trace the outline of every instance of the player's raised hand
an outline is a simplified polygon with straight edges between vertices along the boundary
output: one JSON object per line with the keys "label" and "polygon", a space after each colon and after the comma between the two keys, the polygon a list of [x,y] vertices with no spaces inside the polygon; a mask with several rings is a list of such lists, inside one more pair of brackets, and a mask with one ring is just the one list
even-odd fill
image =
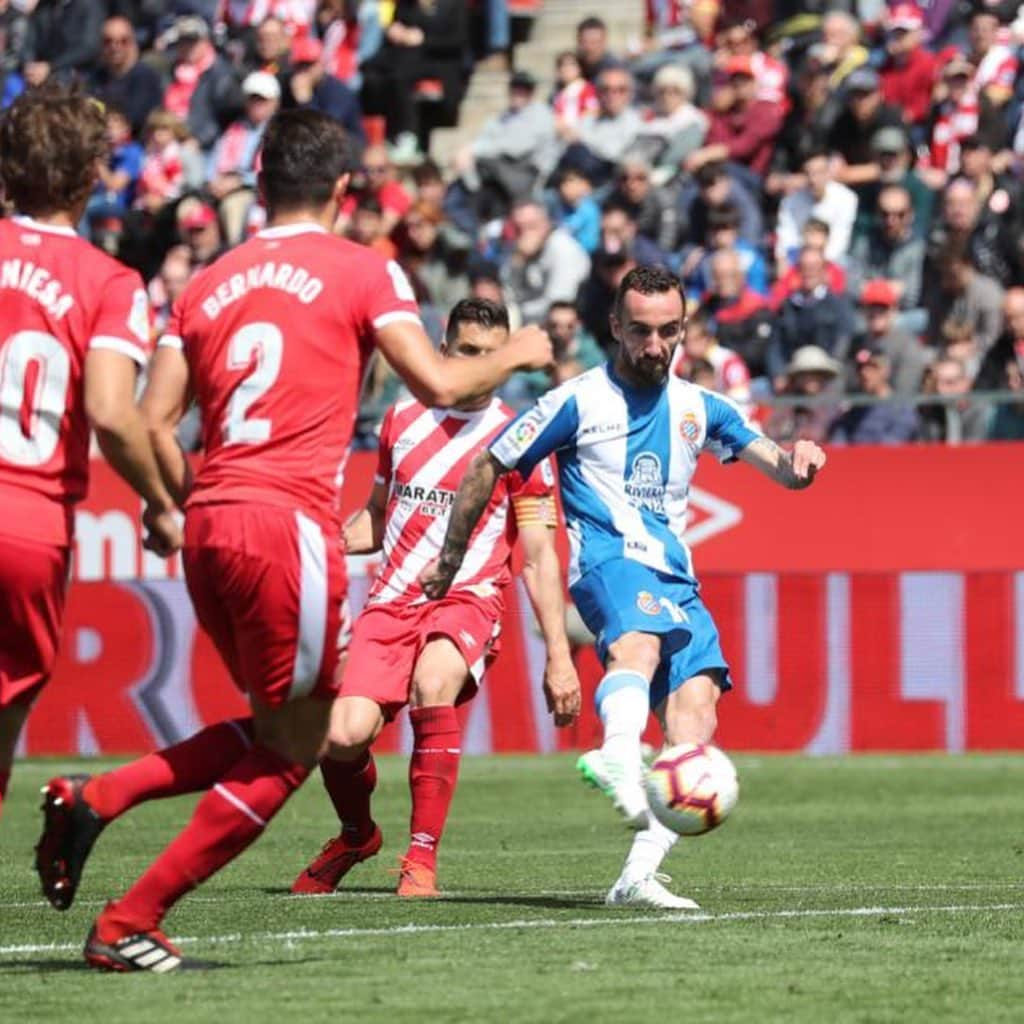
{"label": "player's raised hand", "polygon": [[805,480],[809,483],[813,481],[817,473],[826,463],[827,459],[825,451],[814,442],[807,440],[798,440],[794,446],[792,453],[792,466],[794,475],[800,480]]}
{"label": "player's raised hand", "polygon": [[571,658],[549,658],[546,665],[543,686],[548,711],[552,713],[556,727],[565,727],[572,724],[578,718],[581,708],[581,689],[579,679]]}
{"label": "player's raised hand", "polygon": [[512,334],[509,344],[514,350],[518,367],[522,370],[541,370],[551,365],[554,360],[551,340],[547,333],[536,325],[529,325],[518,330]]}
{"label": "player's raised hand", "polygon": [[173,510],[155,509],[148,505],[143,514],[142,520],[147,532],[143,542],[145,548],[162,557],[170,557],[182,547],[183,539],[177,515]]}
{"label": "player's raised hand", "polygon": [[426,596],[432,600],[439,600],[447,594],[458,570],[458,565],[453,566],[447,563],[443,563],[439,557],[427,563],[418,577],[421,586]]}

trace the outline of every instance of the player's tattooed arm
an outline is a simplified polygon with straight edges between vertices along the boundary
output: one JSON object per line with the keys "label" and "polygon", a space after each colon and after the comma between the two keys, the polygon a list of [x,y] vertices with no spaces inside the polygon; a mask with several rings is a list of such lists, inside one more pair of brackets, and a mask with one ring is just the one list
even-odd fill
{"label": "player's tattooed arm", "polygon": [[475,457],[457,492],[440,556],[425,567],[420,576],[420,582],[427,597],[431,599],[440,599],[447,593],[463,561],[470,538],[492,495],[498,479],[508,470],[485,449]]}
{"label": "player's tattooed arm", "polygon": [[786,451],[769,438],[763,437],[750,443],[739,455],[740,459],[755,467],[777,482],[789,489],[800,490],[810,486],[819,470],[826,464],[825,451],[812,441],[798,440],[791,451]]}

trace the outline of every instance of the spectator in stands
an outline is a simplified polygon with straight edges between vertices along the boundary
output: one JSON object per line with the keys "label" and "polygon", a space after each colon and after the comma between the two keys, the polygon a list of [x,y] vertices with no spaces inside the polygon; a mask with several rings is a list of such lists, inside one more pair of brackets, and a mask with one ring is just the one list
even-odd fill
{"label": "spectator in stands", "polygon": [[1018,286],[1009,289],[1005,295],[1002,309],[1004,328],[991,348],[982,356],[980,368],[975,378],[974,387],[978,390],[1004,390],[1008,385],[1007,366],[1013,362],[1024,368],[1024,288]]}
{"label": "spectator in stands", "polygon": [[487,260],[474,260],[470,265],[468,272],[469,284],[469,297],[486,299],[509,308],[510,328],[514,330],[521,326],[522,321],[519,309],[506,293],[501,282],[501,273],[498,264]]}
{"label": "spectator in stands", "polygon": [[902,114],[898,108],[883,102],[878,73],[868,67],[862,67],[851,73],[846,81],[846,104],[827,135],[827,147],[842,160],[836,174],[837,180],[856,189],[878,180],[880,173],[880,166],[871,142],[880,128],[888,127],[902,127]]}
{"label": "spectator in stands", "polygon": [[715,39],[716,44],[715,63],[720,68],[726,67],[732,58],[749,58],[756,84],[756,98],[785,107],[788,101],[789,68],[781,61],[760,49],[756,23],[750,18],[748,10],[739,15],[725,14],[720,20]]}
{"label": "spectator in stands", "polygon": [[712,55],[694,20],[694,5],[689,3],[669,2],[665,3],[646,3],[645,8],[645,30],[640,52],[631,63],[632,71],[642,83],[648,83],[664,66],[686,67],[700,83],[700,92],[704,94],[712,66]]}
{"label": "spectator in stands", "polygon": [[143,135],[144,149],[141,172],[136,193],[136,206],[154,215],[169,201],[179,198],[186,188],[199,189],[203,180],[202,161],[183,121],[167,111],[157,109],[151,112],[147,119]]}
{"label": "spectator in stands", "polygon": [[913,208],[913,233],[923,238],[927,233],[931,221],[935,198],[933,189],[926,179],[932,173],[913,165],[913,152],[903,128],[882,127],[872,138],[872,150],[879,169],[879,178],[874,184],[861,186],[855,236],[880,226],[875,215],[881,190],[890,185],[900,185],[909,193]]}
{"label": "spectator in stands", "polygon": [[20,4],[17,8],[8,0],[0,0],[0,88],[2,92],[0,99],[4,108],[24,90],[24,80],[21,73],[29,27],[27,15]]}
{"label": "spectator in stands", "polygon": [[977,134],[961,141],[961,176],[972,188],[971,204],[964,204],[964,210],[973,209],[968,245],[973,264],[980,272],[999,281],[1004,287],[1024,280],[1024,219],[1021,209],[1021,190],[1012,176],[994,173],[993,154],[989,142]]}
{"label": "spectator in stands", "polygon": [[668,266],[668,255],[646,236],[639,234],[639,226],[632,209],[629,205],[616,200],[610,200],[602,211],[601,216],[599,249],[608,255],[626,251],[637,263]]}
{"label": "spectator in stands", "polygon": [[398,259],[412,282],[421,302],[425,302],[442,311],[448,311],[460,300],[469,296],[469,281],[467,275],[468,249],[452,243],[453,236],[444,234],[441,229],[445,219],[441,208],[426,200],[418,199],[407,212],[398,229]]}
{"label": "spectator in stands", "polygon": [[803,229],[807,221],[812,218],[825,222],[829,227],[829,236],[825,251],[826,260],[845,264],[857,210],[858,199],[855,192],[833,179],[831,162],[828,152],[821,147],[808,152],[802,165],[807,185],[786,195],[779,208],[776,238],[776,264],[780,275],[793,263],[800,248]]}
{"label": "spectator in stands", "polygon": [[253,37],[253,53],[251,59],[246,62],[245,68],[247,72],[262,71],[275,76],[278,80],[282,93],[286,91],[288,80],[292,71],[290,52],[292,41],[283,21],[274,15],[270,15],[262,20],[256,27]]}
{"label": "spectator in stands", "polygon": [[759,186],[770,167],[775,141],[782,127],[783,110],[780,104],[760,99],[750,57],[733,57],[724,67],[726,78],[716,89],[712,98],[712,111],[705,144],[686,159],[686,167],[693,173],[709,162],[727,161],[746,169],[755,185]]}
{"label": "spectator in stands", "polygon": [[607,26],[603,20],[595,16],[591,16],[579,21],[576,30],[576,51],[583,74],[591,82],[596,82],[601,73],[610,68],[619,65],[619,60],[609,51]]}
{"label": "spectator in stands", "polygon": [[709,317],[706,311],[700,309],[688,318],[683,342],[677,349],[672,366],[672,372],[685,379],[693,379],[692,367],[698,361],[706,361],[712,371],[711,389],[725,395],[738,404],[747,416],[752,412],[752,407],[749,370],[739,354],[720,344],[712,331]]}
{"label": "spectator in stands", "polygon": [[224,244],[217,215],[212,206],[194,197],[187,197],[180,202],[175,212],[176,221],[179,237],[189,252],[190,262],[193,273],[216,260],[225,250]]}
{"label": "spectator in stands", "polygon": [[186,120],[190,133],[205,154],[211,153],[220,133],[243,107],[244,98],[233,70],[226,60],[217,53],[211,41],[209,27],[201,17],[188,16],[177,19],[167,40],[176,46],[176,59],[172,73],[172,80],[164,94],[163,105],[169,111]]}
{"label": "spectator in stands", "polygon": [[98,166],[98,180],[86,210],[86,219],[88,230],[94,241],[99,241],[97,229],[102,221],[116,221],[104,229],[115,233],[120,233],[121,221],[133,203],[143,161],[143,148],[131,138],[131,126],[124,112],[112,105],[106,108],[106,132],[109,148],[107,161]]}
{"label": "spectator in stands", "polygon": [[354,91],[358,91],[363,83],[359,67],[376,54],[383,40],[380,10],[376,0],[319,0],[316,16],[316,23],[324,48],[322,60],[328,73],[337,78]]}
{"label": "spectator in stands", "polygon": [[747,286],[741,257],[735,250],[723,249],[715,253],[710,260],[710,289],[702,296],[700,305],[711,321],[714,334],[723,345],[737,353],[747,365],[752,376],[765,375],[767,351],[771,337],[771,313],[764,298]]}
{"label": "spectator in stands", "polygon": [[692,248],[680,272],[688,293],[696,299],[711,288],[711,262],[717,251],[732,250],[739,256],[748,286],[760,295],[768,296],[768,277],[766,264],[759,249],[742,240],[739,236],[740,217],[737,211],[730,203],[711,209],[708,221],[708,233],[703,246]]}
{"label": "spectator in stands", "polygon": [[280,99],[280,86],[277,78],[267,72],[258,71],[248,74],[241,89],[245,97],[245,117],[232,123],[217,141],[209,158],[207,190],[217,203],[227,242],[234,245],[241,240],[245,231],[247,214],[256,197],[256,170],[258,153],[266,125],[278,108]]}
{"label": "spectator in stands", "polygon": [[365,143],[365,134],[362,122],[362,112],[357,95],[339,79],[328,73],[323,62],[323,47],[319,40],[305,35],[291,44],[290,61],[291,74],[286,77],[285,106],[318,110],[339,122],[360,149]]}
{"label": "spectator in stands", "polygon": [[547,195],[548,212],[553,224],[568,231],[587,253],[594,253],[601,241],[601,210],[593,196],[593,186],[583,170],[569,165],[557,173],[555,189]]}
{"label": "spectator in stands", "polygon": [[397,254],[397,248],[390,238],[383,230],[383,212],[380,202],[372,196],[364,196],[358,202],[347,233],[347,237],[357,243],[373,249],[389,260],[393,260]]}
{"label": "spectator in stands", "polygon": [[628,70],[621,66],[611,66],[601,72],[596,83],[599,105],[597,114],[573,126],[563,123],[558,126],[560,136],[567,146],[562,158],[562,166],[570,163],[584,168],[596,185],[605,183],[612,177],[616,165],[634,145],[642,127],[640,114],[633,105],[633,80]]}
{"label": "spectator in stands", "polygon": [[920,405],[918,409],[917,439],[922,441],[956,443],[964,441],[975,442],[986,440],[992,413],[985,405],[970,398],[971,382],[966,368],[960,360],[947,355],[939,358],[931,367],[925,382],[924,393],[937,395],[947,399],[959,397],[957,401]]}
{"label": "spectator in stands", "polygon": [[938,251],[933,265],[937,268],[938,286],[929,288],[926,292],[925,302],[928,314],[927,341],[934,346],[940,346],[942,339],[942,328],[947,320],[954,319],[970,324],[974,329],[980,350],[984,353],[992,346],[1000,331],[1003,291],[998,282],[977,272],[972,263],[965,242],[954,238]]}
{"label": "spectator in stands", "polygon": [[939,358],[954,358],[962,364],[969,379],[973,381],[980,370],[981,359],[974,330],[971,324],[950,319],[942,328],[942,343],[938,354]]}
{"label": "spectator in stands", "polygon": [[[777,310],[789,296],[800,289],[801,279],[799,269],[794,263],[780,276],[776,278],[770,293],[770,305]],[[825,222],[811,217],[805,224],[801,236],[801,246],[815,248],[824,253],[827,247],[830,233],[829,225]],[[847,277],[845,269],[837,263],[826,260],[826,281],[830,291],[841,294],[847,291]]]}
{"label": "spectator in stands", "polygon": [[982,5],[975,10],[971,17],[969,27],[969,50],[966,56],[975,69],[973,84],[977,92],[998,108],[1004,107],[1013,96],[1019,62],[1012,50],[999,40],[1000,25],[999,16],[993,8]]}
{"label": "spectator in stands", "polygon": [[[698,241],[708,236],[710,211],[728,203],[738,211],[740,218],[739,237],[754,246],[763,245],[763,223],[759,205],[750,190],[739,180],[731,176],[723,163],[713,163],[702,166],[695,176],[693,186],[683,191],[680,198],[682,213],[680,228],[680,237]],[[690,251],[684,247],[684,260]]]}
{"label": "spectator in stands", "polygon": [[797,266],[800,278],[800,287],[781,304],[774,326],[774,332],[767,356],[767,372],[774,380],[779,379],[796,350],[806,345],[815,345],[829,353],[833,358],[842,361],[846,356],[854,330],[853,312],[846,297],[832,292],[828,289],[826,263],[823,252],[819,249],[805,246],[800,253]]}
{"label": "spectator in stands", "polygon": [[530,197],[539,183],[549,174],[558,159],[554,117],[548,105],[535,99],[536,81],[528,72],[516,72],[509,80],[507,105],[504,111],[486,121],[474,140],[456,156],[455,167],[460,174],[463,187],[472,195],[472,203],[477,220],[483,222],[505,215],[514,203]]}
{"label": "spectator in stands", "polygon": [[642,154],[631,152],[626,154],[619,163],[613,191],[609,199],[609,203],[621,205],[629,211],[636,223],[638,234],[652,242],[664,254],[669,254],[676,249],[679,239],[677,195],[652,183],[653,169],[650,163]]}
{"label": "spectator in stands", "polygon": [[553,228],[544,206],[535,200],[519,202],[510,213],[510,225],[513,238],[512,249],[501,267],[501,281],[511,300],[518,305],[524,324],[541,323],[552,303],[559,301],[574,302],[582,284],[588,275],[590,260],[583,248],[563,229]]}
{"label": "spectator in stands", "polygon": [[856,18],[845,10],[832,10],[825,14],[822,20],[822,40],[817,49],[816,58],[829,69],[829,86],[832,91],[852,88],[849,77],[867,64],[869,59],[869,52],[860,42],[861,28]]}
{"label": "spectator in stands", "polygon": [[879,70],[882,97],[885,102],[901,109],[907,123],[916,126],[923,126],[930,111],[932,93],[936,77],[936,58],[924,45],[924,18],[919,8],[913,3],[899,2],[888,10],[885,19],[885,60]]}
{"label": "spectator in stands", "polygon": [[102,25],[100,62],[90,81],[90,91],[105,104],[112,104],[124,110],[130,121],[133,135],[140,139],[148,115],[162,103],[163,87],[158,71],[141,61],[134,28],[128,18],[117,16],[108,19]]}
{"label": "spectator in stands", "polygon": [[367,196],[377,199],[382,209],[384,233],[389,235],[412,205],[412,198],[397,178],[396,170],[384,145],[368,146],[364,152],[361,168],[342,204],[335,230],[344,233],[360,199]]}
{"label": "spectator in stands", "polygon": [[77,75],[88,76],[93,69],[100,52],[102,29],[105,13],[104,6],[94,0],[40,0],[31,11],[24,43],[23,74],[27,86],[37,86],[51,76],[66,81]]}
{"label": "spectator in stands", "polygon": [[1010,360],[1005,364],[1006,390],[1017,392],[1020,396],[1020,400],[1010,403],[1000,403],[991,418],[988,436],[990,440],[1024,440],[1024,370],[1020,361]]}
{"label": "spectator in stands", "polygon": [[693,103],[696,91],[693,73],[687,67],[669,63],[658,70],[652,82],[653,105],[646,113],[637,140],[637,148],[655,164],[658,183],[664,183],[676,175],[688,156],[702,145],[706,136],[708,125],[707,115]]}
{"label": "spectator in stands", "polygon": [[400,163],[418,162],[422,155],[419,148],[423,130],[416,91],[417,83],[430,78],[441,83],[441,105],[446,117],[453,118],[458,110],[465,89],[464,66],[465,52],[468,45],[468,8],[462,0],[441,0],[428,4],[413,0],[397,0],[393,18],[385,32],[385,40],[375,55],[362,65],[363,83],[362,100],[365,113],[385,116],[388,141],[394,145],[393,159]]}
{"label": "spectator in stands", "polygon": [[913,227],[914,212],[909,192],[902,185],[887,185],[880,191],[878,199],[876,228],[856,239],[851,249],[847,266],[851,293],[858,294],[868,281],[884,279],[896,298],[900,313],[899,324],[911,334],[923,334],[927,324],[927,316],[922,305],[922,277],[925,254],[924,241],[915,234]]}
{"label": "spectator in stands", "polygon": [[558,386],[601,364],[606,358],[605,354],[592,336],[584,329],[576,306],[568,302],[555,302],[549,309],[543,325],[551,340],[553,351],[553,364],[546,370],[517,373],[502,390],[502,398],[514,408],[523,408],[532,404],[551,388]]}
{"label": "spectator in stands", "polygon": [[612,355],[616,350],[618,343],[611,333],[609,316],[613,309],[617,288],[628,272],[638,265],[628,248],[621,248],[614,252],[607,252],[599,248],[593,256],[591,271],[582,289],[579,304],[581,318],[586,329],[594,338],[605,353]]}
{"label": "spectator in stands", "polygon": [[878,348],[884,352],[888,360],[890,371],[890,383],[895,393],[905,395],[916,394],[920,389],[922,380],[931,356],[917,338],[898,325],[897,314],[898,291],[889,279],[867,280],[860,292],[860,310],[866,328],[854,339],[853,351]]}
{"label": "spectator in stands", "polygon": [[184,290],[192,275],[191,255],[187,247],[178,245],[171,248],[164,257],[158,273],[149,283],[147,291],[149,296],[154,335],[158,336],[163,333],[169,322],[174,303]]}
{"label": "spectator in stands", "polygon": [[596,115],[599,105],[595,85],[584,76],[578,56],[575,51],[567,50],[559,53],[555,60],[555,76],[556,84],[551,99],[551,107],[557,123],[575,124],[587,117]]}
{"label": "spectator in stands", "polygon": [[878,404],[852,406],[833,423],[829,433],[829,441],[834,444],[897,444],[910,442],[916,438],[918,423],[914,408],[893,400],[893,390],[890,383],[890,364],[885,352],[880,346],[869,346],[857,351],[855,358],[860,393],[881,400]]}
{"label": "spectator in stands", "polygon": [[807,400],[806,405],[802,402],[777,406],[765,424],[765,433],[778,442],[791,443],[801,439],[821,443],[827,440],[829,428],[836,417],[842,365],[817,346],[810,345],[799,348],[786,366],[783,377],[777,390],[781,397]]}

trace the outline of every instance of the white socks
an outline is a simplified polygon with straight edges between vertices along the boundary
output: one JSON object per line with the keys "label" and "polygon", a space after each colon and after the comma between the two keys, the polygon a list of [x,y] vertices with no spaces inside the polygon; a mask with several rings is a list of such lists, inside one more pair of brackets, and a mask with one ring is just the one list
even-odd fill
{"label": "white socks", "polygon": [[623,670],[610,672],[604,677],[595,694],[595,701],[604,729],[603,751],[609,755],[627,763],[641,763],[641,736],[646,726],[649,712],[649,682],[637,672]]}
{"label": "white socks", "polygon": [[623,867],[622,878],[628,883],[633,883],[657,871],[670,850],[679,837],[651,816],[648,828],[637,833]]}

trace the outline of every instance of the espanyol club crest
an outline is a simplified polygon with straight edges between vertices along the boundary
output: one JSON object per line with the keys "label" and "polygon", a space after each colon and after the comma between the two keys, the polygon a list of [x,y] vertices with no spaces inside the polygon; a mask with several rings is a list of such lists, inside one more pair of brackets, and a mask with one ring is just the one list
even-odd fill
{"label": "espanyol club crest", "polygon": [[696,415],[691,411],[684,412],[679,424],[679,431],[684,441],[691,445],[697,445],[699,442],[701,427]]}
{"label": "espanyol club crest", "polygon": [[654,595],[647,591],[640,591],[637,595],[636,603],[640,611],[650,616],[657,616],[661,614],[661,605]]}

